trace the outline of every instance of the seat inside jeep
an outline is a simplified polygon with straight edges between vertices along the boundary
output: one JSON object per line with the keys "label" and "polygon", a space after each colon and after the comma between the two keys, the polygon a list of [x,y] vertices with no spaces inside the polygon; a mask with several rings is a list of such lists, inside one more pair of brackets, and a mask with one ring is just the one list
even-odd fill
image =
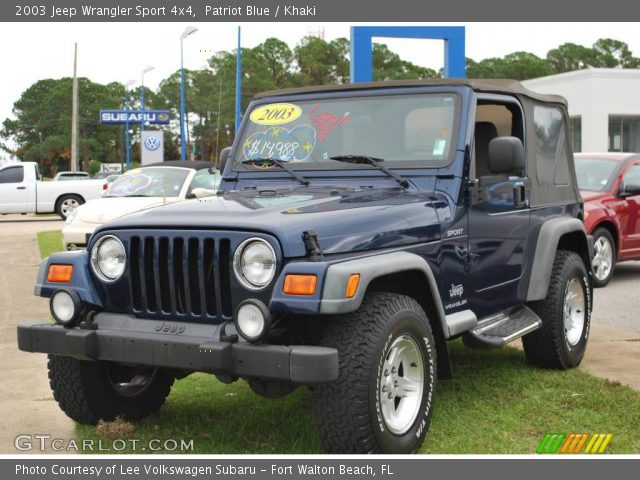
{"label": "seat inside jeep", "polygon": [[474,139],[474,162],[472,172],[472,178],[478,179],[481,184],[489,184],[507,180],[511,177],[519,177],[524,174],[520,169],[504,174],[497,174],[491,171],[489,165],[489,142],[495,138],[502,136],[514,136],[523,141],[523,121],[521,112],[514,105],[482,102],[477,105]]}

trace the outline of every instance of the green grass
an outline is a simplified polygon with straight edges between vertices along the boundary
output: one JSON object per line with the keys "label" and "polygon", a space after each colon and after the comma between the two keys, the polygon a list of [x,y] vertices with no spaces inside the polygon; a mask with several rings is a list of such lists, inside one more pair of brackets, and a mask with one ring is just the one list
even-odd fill
{"label": "green grass", "polygon": [[[459,341],[450,344],[454,370],[454,380],[439,382],[432,424],[420,453],[460,454],[534,453],[545,433],[614,433],[607,453],[640,453],[640,392],[575,370],[561,372],[536,369],[527,365],[521,351],[509,348],[495,351],[467,350]],[[194,453],[321,453],[314,429],[311,395],[308,389],[300,388],[283,400],[267,400],[254,395],[244,381],[228,385],[219,382],[211,375],[195,374],[177,382],[166,404],[159,413],[135,424],[135,431],[125,437],[140,439],[141,444],[152,439],[194,440]],[[43,232],[38,234],[41,255],[46,256],[61,249],[61,232]],[[77,424],[76,428],[79,439],[103,440],[105,446],[110,440],[97,433],[96,427]]]}
{"label": "green grass", "polygon": [[[521,454],[534,453],[544,434],[551,432],[566,433],[613,433],[613,439],[608,448],[607,453],[640,453],[640,392],[575,370],[562,372],[541,370],[528,366],[521,351],[510,348],[494,351],[467,350],[459,341],[450,346],[455,370],[455,380],[439,382],[433,420],[421,453],[457,454]],[[220,384],[212,375],[195,374],[176,382],[167,403],[158,414],[137,423],[129,438],[194,440],[194,453],[322,453],[314,431],[311,393],[304,387],[282,400],[267,400],[254,395],[243,380],[231,385]],[[77,432],[80,439],[108,439],[96,433],[96,427],[78,425]]]}
{"label": "green grass", "polygon": [[62,243],[62,235],[61,231],[57,230],[55,231],[51,231],[41,232],[37,233],[37,238],[39,246],[40,254],[42,258],[50,256],[53,253],[63,250]]}

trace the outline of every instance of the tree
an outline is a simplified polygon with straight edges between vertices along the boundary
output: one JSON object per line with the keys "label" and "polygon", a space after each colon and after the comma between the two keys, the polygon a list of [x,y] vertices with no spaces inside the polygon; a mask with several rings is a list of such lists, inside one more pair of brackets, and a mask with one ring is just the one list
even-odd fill
{"label": "tree", "polygon": [[414,79],[437,78],[440,76],[435,70],[425,67],[421,67],[403,59],[397,54],[391,51],[386,45],[374,43],[372,49],[373,76],[375,81],[380,81],[406,79]]}
{"label": "tree", "polygon": [[344,65],[345,59],[345,41],[340,39],[329,42],[317,37],[312,36],[308,36],[303,38],[294,50],[295,59],[300,72],[299,84],[304,85],[320,85],[340,83],[346,81]]}
{"label": "tree", "polygon": [[[50,170],[69,168],[71,145],[71,110],[72,78],[64,78],[56,80],[50,79],[40,80],[28,88],[14,104],[13,109],[14,119],[5,119],[0,136],[6,139],[12,139],[18,146],[15,154],[20,158],[31,161],[37,161]],[[78,78],[80,103],[79,114],[79,150],[85,172],[90,158],[106,159],[113,150],[112,141],[118,141],[117,134],[112,128],[99,124],[99,108],[119,108],[123,90],[122,85],[115,83],[103,85],[92,82],[86,78]]]}
{"label": "tree", "polygon": [[572,43],[565,43],[556,48],[549,51],[546,57],[547,61],[552,67],[556,73],[560,73],[588,68],[595,65],[596,61],[596,55],[594,49]]}
{"label": "tree", "polygon": [[595,66],[607,68],[636,68],[640,67],[640,59],[634,56],[625,42],[607,38],[597,40],[593,46],[593,50],[595,55]]}
{"label": "tree", "polygon": [[554,74],[556,70],[545,60],[538,57],[534,54],[527,52],[519,51],[507,55],[502,58],[488,58],[478,62],[467,58],[467,76],[471,78],[506,78],[518,80],[522,80]]}

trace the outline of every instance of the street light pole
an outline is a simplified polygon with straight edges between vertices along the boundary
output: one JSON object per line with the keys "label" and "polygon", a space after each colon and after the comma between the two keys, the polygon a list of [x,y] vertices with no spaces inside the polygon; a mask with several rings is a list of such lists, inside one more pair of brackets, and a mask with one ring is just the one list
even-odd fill
{"label": "street light pole", "polygon": [[184,39],[199,30],[195,27],[188,26],[180,37],[180,59],[181,67],[180,65],[181,84],[180,123],[181,145],[181,160],[186,160],[187,143],[185,139],[185,133],[186,129],[185,122],[185,109],[186,111],[185,102],[185,81],[184,76],[183,53],[183,47]]}
{"label": "street light pole", "polygon": [[144,102],[144,77],[145,73],[147,73],[153,70],[155,68],[152,66],[148,66],[142,71],[141,76],[141,132],[145,131],[144,130],[145,105]]}
{"label": "street light pole", "polygon": [[129,98],[129,90],[132,85],[135,84],[135,80],[129,80],[125,85],[125,98],[126,124],[125,138],[126,146],[126,170],[130,170],[131,166],[130,147],[130,131],[129,117],[130,113]]}

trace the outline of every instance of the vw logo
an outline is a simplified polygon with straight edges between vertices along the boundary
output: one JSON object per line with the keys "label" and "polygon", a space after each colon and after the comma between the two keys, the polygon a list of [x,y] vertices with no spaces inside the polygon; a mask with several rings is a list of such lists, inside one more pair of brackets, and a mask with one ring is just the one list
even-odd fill
{"label": "vw logo", "polygon": [[145,148],[151,151],[157,150],[160,146],[160,141],[158,137],[154,136],[149,136],[144,140],[144,144]]}

